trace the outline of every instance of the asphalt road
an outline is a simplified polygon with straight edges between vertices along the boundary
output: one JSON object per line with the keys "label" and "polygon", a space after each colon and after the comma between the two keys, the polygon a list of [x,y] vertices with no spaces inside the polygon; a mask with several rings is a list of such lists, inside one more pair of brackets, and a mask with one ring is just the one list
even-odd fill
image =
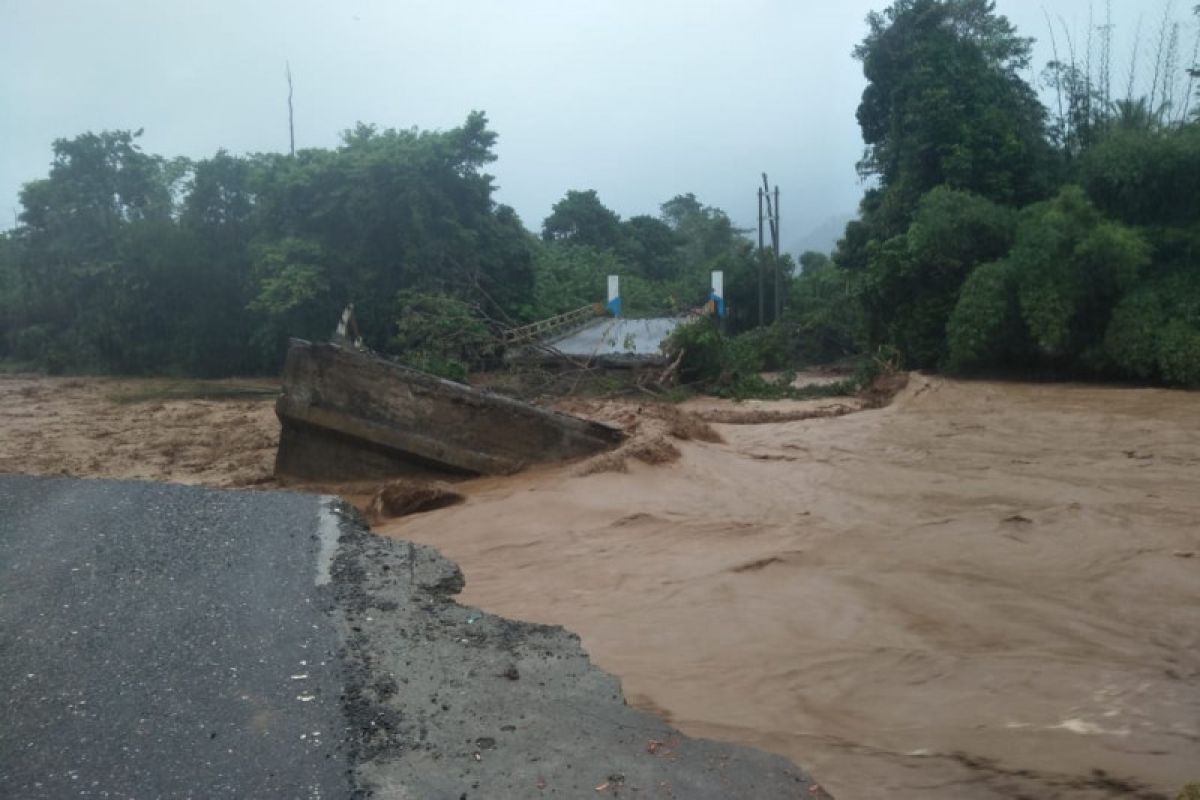
{"label": "asphalt road", "polygon": [[617,679],[592,666],[577,637],[560,628],[508,621],[454,602],[464,582],[460,569],[430,548],[372,535],[349,507],[329,499],[288,493],[231,492],[149,483],[0,476],[0,799],[131,798],[230,798],[450,800],[648,796],[714,800],[827,799],[807,774],[785,759],[738,746],[685,738],[661,720],[626,706]]}
{"label": "asphalt road", "polygon": [[0,775],[0,798],[341,798],[351,796],[350,760],[340,696],[343,684],[327,569],[338,524],[320,497],[281,493],[227,492],[161,484],[0,476]]}

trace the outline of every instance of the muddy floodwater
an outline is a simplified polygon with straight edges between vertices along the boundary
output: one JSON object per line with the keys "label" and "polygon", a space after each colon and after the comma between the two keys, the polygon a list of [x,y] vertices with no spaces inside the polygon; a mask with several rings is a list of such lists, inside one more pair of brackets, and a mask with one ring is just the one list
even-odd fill
{"label": "muddy floodwater", "polygon": [[[621,676],[629,703],[667,718],[688,733],[746,743],[787,755],[806,767],[838,798],[1172,798],[1186,782],[1200,781],[1200,394],[1151,389],[963,382],[916,376],[890,407],[815,418],[705,401],[691,406],[698,415],[759,424],[714,424],[722,442],[672,440],[680,455],[652,465],[628,458],[624,472],[564,466],[459,484],[467,503],[381,524],[380,532],[435,545],[466,573],[465,602],[508,616],[565,626],[579,633],[595,662]],[[232,486],[267,486],[277,428],[268,398],[130,400],[142,383],[0,378],[0,470],[146,478]],[[608,409],[611,418],[638,419],[638,403]]]}
{"label": "muddy floodwater", "polygon": [[462,566],[468,583],[462,600],[506,615],[565,626],[577,632],[595,661],[622,677],[629,703],[658,712],[690,734],[740,741],[787,755],[808,768],[838,798],[1170,797],[1200,776],[1200,395],[1147,389],[953,382],[917,376],[891,407],[839,417],[772,424],[716,426],[726,443],[682,442],[679,462],[651,467],[631,462],[628,472],[573,476],[562,470],[468,483],[469,503],[385,525],[386,532],[435,545]]}

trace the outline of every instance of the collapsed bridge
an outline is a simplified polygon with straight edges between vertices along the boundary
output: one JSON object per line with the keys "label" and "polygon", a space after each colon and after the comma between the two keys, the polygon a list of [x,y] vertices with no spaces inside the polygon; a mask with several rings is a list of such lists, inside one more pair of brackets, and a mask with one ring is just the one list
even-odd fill
{"label": "collapsed bridge", "polygon": [[618,428],[553,411],[451,381],[337,344],[292,340],[286,359],[281,394],[275,406],[282,428],[275,468],[276,476],[320,481],[371,480],[406,476],[508,474],[534,463],[545,463],[583,457],[614,447],[624,438]]}
{"label": "collapsed bridge", "polygon": [[[690,318],[691,314],[645,318],[629,318],[624,316],[618,276],[608,276],[608,299],[605,305],[588,306],[548,319],[510,330],[504,335],[510,361],[527,363],[532,362],[546,364],[561,361],[599,366],[625,367],[648,366],[666,363],[664,345],[676,328]],[[712,285],[705,311],[719,317],[724,317],[723,272],[712,272]]]}
{"label": "collapsed bridge", "polygon": [[[417,477],[511,474],[529,465],[583,458],[615,447],[625,439],[620,428],[546,409],[520,400],[444,379],[373,354],[357,345],[352,309],[347,308],[331,343],[292,340],[285,362],[281,393],[275,408],[282,427],[275,467],[276,476],[284,480],[331,482]],[[609,276],[607,306],[591,306],[505,332],[504,341],[509,359],[625,367],[657,364],[666,360],[661,346],[686,316],[630,320],[623,317],[617,277]],[[715,273],[710,305],[718,314],[722,309],[720,273]]]}

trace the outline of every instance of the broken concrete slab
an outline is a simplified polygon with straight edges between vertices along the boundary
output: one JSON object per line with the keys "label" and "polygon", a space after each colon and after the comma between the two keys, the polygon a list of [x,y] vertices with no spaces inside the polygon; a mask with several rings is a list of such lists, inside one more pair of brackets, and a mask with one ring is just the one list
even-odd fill
{"label": "broken concrete slab", "polygon": [[785,758],[744,747],[686,737],[656,717],[626,706],[618,679],[592,665],[577,636],[559,627],[516,622],[456,604],[453,598],[465,585],[460,569],[431,548],[371,535],[348,508],[343,507],[342,533],[332,571],[337,601],[343,615],[348,684],[346,698],[354,739],[351,743],[357,791],[380,798],[528,798],[637,797],[700,800],[764,800],[829,797],[812,778]]}
{"label": "broken concrete slab", "polygon": [[377,357],[331,344],[293,340],[284,366],[282,393],[275,409],[283,427],[276,462],[276,475],[311,480],[343,481],[437,474],[510,474],[530,464],[554,462],[587,456],[613,447],[623,439],[623,432],[611,426],[563,414],[453,382]]}

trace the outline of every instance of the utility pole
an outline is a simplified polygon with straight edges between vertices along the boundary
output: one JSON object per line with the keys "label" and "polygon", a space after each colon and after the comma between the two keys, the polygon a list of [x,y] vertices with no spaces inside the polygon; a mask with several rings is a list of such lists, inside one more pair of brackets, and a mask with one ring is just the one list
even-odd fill
{"label": "utility pole", "polygon": [[294,159],[295,153],[294,120],[293,105],[293,86],[292,75],[290,69],[290,62],[285,62],[286,68],[286,75],[288,86],[288,106],[289,126],[290,148],[290,154]]}
{"label": "utility pole", "polygon": [[[773,204],[767,174],[762,172],[763,185],[759,192],[760,205],[759,218],[759,243],[760,263],[763,258],[764,247],[762,225],[763,221],[762,202],[765,196],[767,217],[772,240],[774,284],[773,320],[778,320],[782,313],[782,274],[779,261],[780,251],[779,218],[779,186],[775,186]],[[760,265],[760,326],[762,323],[762,273]]]}
{"label": "utility pole", "polygon": [[758,188],[758,251],[757,255],[758,265],[758,324],[761,328],[764,324],[764,264],[762,256],[764,243],[763,218],[763,207],[764,203],[763,188]]}
{"label": "utility pole", "polygon": [[777,321],[781,318],[783,310],[783,284],[782,265],[780,261],[780,206],[779,202],[780,192],[777,184],[774,190],[775,199],[774,208],[773,246],[775,261],[776,289],[776,306],[775,317]]}

